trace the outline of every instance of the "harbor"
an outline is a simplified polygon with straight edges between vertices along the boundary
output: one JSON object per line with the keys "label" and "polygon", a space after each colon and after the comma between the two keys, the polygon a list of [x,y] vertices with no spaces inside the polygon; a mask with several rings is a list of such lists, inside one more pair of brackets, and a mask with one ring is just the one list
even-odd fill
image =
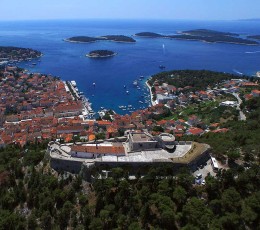
{"label": "harbor", "polygon": [[73,81],[68,81],[64,82],[65,86],[67,92],[71,93],[72,96],[74,100],[80,100],[82,103],[82,118],[85,120],[93,119],[95,117],[96,113],[93,111],[92,106],[92,105],[87,97],[85,97],[84,93],[79,91],[77,87],[77,85],[76,81],[72,80]]}

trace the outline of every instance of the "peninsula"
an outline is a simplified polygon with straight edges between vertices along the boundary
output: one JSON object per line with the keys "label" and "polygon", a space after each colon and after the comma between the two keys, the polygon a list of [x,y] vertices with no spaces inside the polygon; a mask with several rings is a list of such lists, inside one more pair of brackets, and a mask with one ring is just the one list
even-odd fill
{"label": "peninsula", "polygon": [[90,52],[89,52],[86,56],[90,58],[104,58],[111,57],[117,55],[117,53],[109,50],[95,50]]}
{"label": "peninsula", "polygon": [[132,38],[127,36],[121,35],[107,35],[98,37],[80,36],[77,36],[65,39],[64,40],[64,41],[78,43],[88,43],[100,41],[111,41],[115,42],[130,43],[134,43],[137,41]]}
{"label": "peninsula", "polygon": [[[187,40],[200,41],[212,43],[228,43],[232,44],[249,45],[258,45],[260,44],[256,41],[249,39],[239,38],[239,34],[224,32],[217,31],[204,29],[196,29],[198,30],[193,30],[178,32],[178,34],[174,35],[164,35],[151,32],[143,32],[135,34],[135,36],[139,37],[154,38],[167,38],[174,39]],[[257,36],[254,36],[255,40]],[[252,37],[247,37],[250,38],[254,38]]]}
{"label": "peninsula", "polygon": [[33,59],[38,58],[42,56],[42,53],[39,51],[27,48],[14,47],[10,46],[4,47],[6,46],[0,46],[0,64],[4,64],[17,62],[26,61]]}

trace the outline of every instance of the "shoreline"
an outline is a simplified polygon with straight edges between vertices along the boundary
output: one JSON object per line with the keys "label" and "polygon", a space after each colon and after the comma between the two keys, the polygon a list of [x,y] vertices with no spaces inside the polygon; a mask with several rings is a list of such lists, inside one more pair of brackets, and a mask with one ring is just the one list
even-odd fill
{"label": "shoreline", "polygon": [[180,40],[193,41],[197,41],[206,43],[210,44],[214,44],[218,43],[227,44],[244,45],[251,46],[259,46],[260,44],[248,44],[244,43],[230,42],[220,41],[216,41],[212,42],[204,40],[191,39],[177,38],[171,38],[173,39]]}
{"label": "shoreline", "polygon": [[83,42],[81,41],[75,41],[67,39],[63,39],[63,41],[71,43],[94,43],[98,41],[96,41]]}
{"label": "shoreline", "polygon": [[227,44],[243,45],[252,46],[259,46],[260,44],[260,43],[256,44],[239,43],[237,42],[220,41],[209,41],[197,39],[191,39],[193,38],[188,39],[187,37],[187,39],[183,38],[179,38],[167,36],[156,37],[152,36],[146,36],[132,35],[135,37],[143,38],[158,39],[162,38],[164,39],[177,40],[192,41],[196,41],[212,44],[220,43]]}
{"label": "shoreline", "polygon": [[87,43],[91,43],[106,41],[110,42],[123,43],[127,43],[132,44],[133,42],[133,44],[137,42],[135,40],[135,42],[119,41],[111,40],[105,38],[105,37],[101,37],[99,38],[103,38],[105,39],[98,40],[98,39],[95,41],[85,41],[87,42],[81,41],[75,41],[67,39],[62,39],[63,41],[71,43],[83,43],[81,44]]}
{"label": "shoreline", "polygon": [[112,57],[118,55],[118,53],[114,53],[114,54],[103,56],[92,56],[88,54],[86,54],[86,57],[91,58],[107,58]]}
{"label": "shoreline", "polygon": [[149,89],[150,99],[152,106],[154,106],[158,104],[156,101],[153,101],[152,87],[148,84],[148,78],[145,82],[146,85]]}

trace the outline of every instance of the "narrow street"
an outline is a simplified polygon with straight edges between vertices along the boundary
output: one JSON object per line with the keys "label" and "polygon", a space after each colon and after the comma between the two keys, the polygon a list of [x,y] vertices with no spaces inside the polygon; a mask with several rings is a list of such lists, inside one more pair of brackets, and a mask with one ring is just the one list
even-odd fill
{"label": "narrow street", "polygon": [[244,113],[240,108],[240,106],[242,103],[242,101],[240,97],[239,98],[239,94],[235,93],[233,93],[233,97],[234,95],[238,101],[237,110],[239,110],[239,120],[245,121],[246,119],[246,117]]}

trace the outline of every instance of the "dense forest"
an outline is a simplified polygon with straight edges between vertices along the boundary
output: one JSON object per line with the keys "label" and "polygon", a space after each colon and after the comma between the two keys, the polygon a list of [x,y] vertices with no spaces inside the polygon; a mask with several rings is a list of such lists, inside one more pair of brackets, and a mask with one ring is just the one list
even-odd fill
{"label": "dense forest", "polygon": [[111,177],[104,179],[96,179],[92,186],[83,181],[81,176],[75,176],[62,172],[58,175],[50,169],[42,151],[45,146],[27,146],[27,152],[14,146],[10,146],[0,152],[1,170],[0,176],[1,180],[0,203],[0,229],[68,229],[89,229],[93,230],[102,229],[127,229],[131,230],[146,229],[259,229],[260,194],[259,190],[260,180],[259,176],[260,170],[258,166],[252,165],[247,171],[243,167],[220,172],[215,179],[211,176],[206,177],[206,186],[194,186],[194,178],[184,168],[176,175],[172,175],[172,170],[164,165],[158,168],[151,168],[145,177],[141,177],[136,174],[137,180],[129,180],[127,169],[116,168],[112,169]]}
{"label": "dense forest", "polygon": [[191,86],[193,91],[196,90],[202,90],[207,88],[208,86],[213,87],[218,83],[224,80],[228,80],[233,79],[238,77],[235,75],[225,73],[221,72],[216,72],[205,70],[178,70],[176,71],[163,72],[152,76],[148,82],[151,86],[156,81],[160,82],[159,83],[159,84],[166,83],[173,85],[178,88],[183,88],[187,86]]}

